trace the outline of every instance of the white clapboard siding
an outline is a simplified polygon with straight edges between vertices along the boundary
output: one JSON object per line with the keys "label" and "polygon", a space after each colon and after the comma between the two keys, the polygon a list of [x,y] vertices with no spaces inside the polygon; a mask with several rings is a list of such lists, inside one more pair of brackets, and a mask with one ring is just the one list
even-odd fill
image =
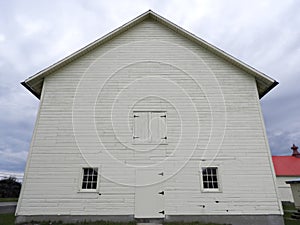
{"label": "white clapboard siding", "polygon": [[[245,214],[280,214],[281,210],[278,202],[270,160],[270,156],[254,77],[223,60],[182,36],[152,20],[145,20],[73,62],[63,67],[45,78],[39,113],[31,148],[22,196],[19,202],[17,215],[64,215],[134,215],[136,166],[154,165],[169,157],[167,162],[161,165],[165,177],[171,177],[163,182],[165,193],[164,202],[165,214],[172,215],[204,214],[208,215]],[[151,150],[151,145],[135,145],[132,140],[135,131],[139,132],[140,127],[134,127],[133,111],[167,112],[166,127],[167,142]],[[220,192],[210,193],[201,191],[201,167],[217,165],[220,179]],[[98,190],[93,193],[80,192],[81,167],[101,167]],[[148,151],[141,152],[146,146]],[[149,98],[142,98],[145,94]]]}
{"label": "white clapboard siding", "polygon": [[295,179],[295,177],[289,176],[277,176],[276,178],[276,182],[279,194],[280,199],[281,201],[294,202],[293,196],[290,184],[288,184],[285,182],[291,180]]}

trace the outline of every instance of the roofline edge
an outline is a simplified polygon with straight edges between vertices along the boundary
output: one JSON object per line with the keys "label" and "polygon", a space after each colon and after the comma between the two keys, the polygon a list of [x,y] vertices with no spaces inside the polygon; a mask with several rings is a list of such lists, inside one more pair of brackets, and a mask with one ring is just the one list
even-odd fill
{"label": "roofline edge", "polygon": [[273,88],[279,84],[279,82],[275,80],[274,81],[270,87],[269,85],[269,89],[268,87],[260,96],[259,94],[259,99],[260,99],[273,89]]}
{"label": "roofline edge", "polygon": [[81,48],[69,55],[63,58],[49,66],[29,77],[25,80],[23,85],[33,94],[39,99],[41,94],[34,90],[28,82],[35,79],[41,79],[73,61],[114,37],[130,28],[144,19],[148,17],[153,19],[166,26],[172,30],[180,34],[216,55],[221,58],[235,66],[254,76],[256,80],[260,78],[265,79],[265,87],[263,92],[258,95],[260,99],[265,95],[279,83],[271,77],[261,72],[230,54],[192,33],[160,15],[150,9],[145,12],[131,20],[111,31],[105,35],[95,40],[89,44]]}
{"label": "roofline edge", "polygon": [[33,90],[30,85],[29,85],[24,81],[22,82],[21,83],[22,87],[23,86],[28,90],[36,97],[39,99],[40,99],[40,95]]}

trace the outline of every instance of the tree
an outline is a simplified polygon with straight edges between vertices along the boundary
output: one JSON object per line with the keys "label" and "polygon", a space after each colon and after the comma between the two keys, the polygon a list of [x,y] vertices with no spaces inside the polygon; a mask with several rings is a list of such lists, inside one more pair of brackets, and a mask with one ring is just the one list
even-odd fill
{"label": "tree", "polygon": [[21,185],[21,183],[17,181],[17,178],[15,177],[7,177],[9,178],[5,178],[1,180],[0,181],[0,198],[18,198],[20,193]]}

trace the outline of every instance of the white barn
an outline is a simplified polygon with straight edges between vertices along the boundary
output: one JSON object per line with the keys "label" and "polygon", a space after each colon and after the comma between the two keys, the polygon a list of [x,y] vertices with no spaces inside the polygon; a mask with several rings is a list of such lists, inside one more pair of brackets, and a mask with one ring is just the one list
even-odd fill
{"label": "white barn", "polygon": [[259,100],[276,85],[276,81],[224,52],[151,11],[147,12],[78,51],[25,80],[22,84],[41,101],[30,148],[22,189],[16,212],[17,223],[35,220],[46,220],[77,221],[81,220],[148,221],[197,221],[242,224],[283,225],[282,208],[276,188],[274,172]]}

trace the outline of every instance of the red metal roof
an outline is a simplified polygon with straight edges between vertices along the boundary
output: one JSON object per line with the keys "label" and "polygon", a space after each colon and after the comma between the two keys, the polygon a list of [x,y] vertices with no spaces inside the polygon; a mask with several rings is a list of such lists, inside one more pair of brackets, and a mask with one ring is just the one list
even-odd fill
{"label": "red metal roof", "polygon": [[276,176],[300,176],[300,158],[297,158],[293,156],[272,156],[273,163],[275,170]]}

